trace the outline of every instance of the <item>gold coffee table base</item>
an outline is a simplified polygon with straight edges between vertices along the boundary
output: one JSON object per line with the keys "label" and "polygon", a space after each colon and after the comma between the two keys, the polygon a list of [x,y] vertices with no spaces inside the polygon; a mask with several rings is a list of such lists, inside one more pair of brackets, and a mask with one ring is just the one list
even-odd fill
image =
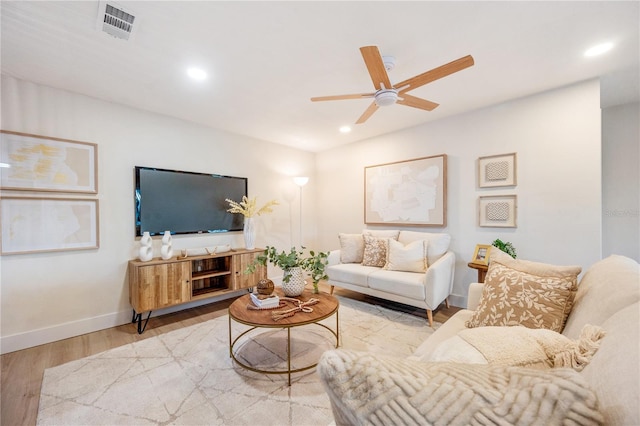
{"label": "gold coffee table base", "polygon": [[[251,371],[266,374],[288,374],[288,385],[291,386],[291,374],[311,369],[317,366],[317,362],[310,365],[293,369],[291,367],[291,332],[292,328],[313,324],[320,326],[329,331],[336,339],[336,349],[339,345],[339,319],[338,310],[339,304],[336,298],[327,294],[313,294],[306,291],[302,295],[296,298],[305,301],[312,297],[320,299],[320,303],[313,305],[314,311],[310,313],[298,312],[294,316],[278,321],[271,320],[271,310],[249,310],[245,307],[250,303],[250,296],[246,295],[239,298],[229,307],[229,353],[234,362],[243,368]],[[234,351],[239,340],[253,330],[266,328],[274,328],[287,329],[287,369],[262,369],[251,366],[239,360]],[[234,338],[232,336],[232,320],[251,327]],[[318,322],[330,317],[335,314],[336,326],[335,331],[326,325]]]}

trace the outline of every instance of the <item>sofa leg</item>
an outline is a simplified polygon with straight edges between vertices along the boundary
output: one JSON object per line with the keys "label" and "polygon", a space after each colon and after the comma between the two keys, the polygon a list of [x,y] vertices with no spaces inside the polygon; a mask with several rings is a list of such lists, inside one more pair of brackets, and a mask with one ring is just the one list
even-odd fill
{"label": "sofa leg", "polygon": [[445,305],[447,309],[450,308],[449,301],[448,303],[448,298],[445,298]]}
{"label": "sofa leg", "polygon": [[433,327],[433,315],[432,310],[428,310],[426,311],[427,315],[427,319],[430,327]]}
{"label": "sofa leg", "polygon": [[330,295],[333,295],[334,289],[334,285],[331,285],[330,288]]}

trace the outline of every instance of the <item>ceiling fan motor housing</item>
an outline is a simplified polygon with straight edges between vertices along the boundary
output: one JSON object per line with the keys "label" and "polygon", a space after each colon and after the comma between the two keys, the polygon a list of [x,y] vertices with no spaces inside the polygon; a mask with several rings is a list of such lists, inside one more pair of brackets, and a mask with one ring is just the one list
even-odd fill
{"label": "ceiling fan motor housing", "polygon": [[398,98],[398,91],[394,89],[382,89],[377,92],[374,96],[374,100],[377,106],[381,107],[395,104]]}

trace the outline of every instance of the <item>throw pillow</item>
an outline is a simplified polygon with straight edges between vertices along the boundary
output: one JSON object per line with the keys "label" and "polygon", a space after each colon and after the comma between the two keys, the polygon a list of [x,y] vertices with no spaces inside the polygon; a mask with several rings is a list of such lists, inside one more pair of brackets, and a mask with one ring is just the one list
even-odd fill
{"label": "throw pillow", "polygon": [[387,238],[378,238],[367,235],[363,235],[364,241],[364,250],[362,264],[364,266],[369,266],[382,267],[386,264]]}
{"label": "throw pillow", "polygon": [[571,309],[577,286],[577,275],[582,271],[580,266],[559,266],[514,259],[499,250],[491,250],[490,263],[478,308],[466,323],[468,328],[483,326],[509,326],[520,325],[531,328],[544,328],[561,332]]}
{"label": "throw pillow", "polygon": [[383,269],[396,271],[417,272],[425,272],[427,268],[427,242],[423,240],[415,241],[406,245],[394,240],[388,239],[386,262]]}
{"label": "throw pillow", "polygon": [[399,233],[397,240],[405,245],[416,240],[424,240],[428,241],[428,265],[431,266],[447,252],[449,248],[451,237],[449,234],[441,233],[431,233],[412,231],[406,231],[404,230]]}
{"label": "throw pillow", "polygon": [[341,263],[361,263],[363,259],[364,249],[364,240],[362,234],[351,234],[339,233],[340,249],[340,259]]}

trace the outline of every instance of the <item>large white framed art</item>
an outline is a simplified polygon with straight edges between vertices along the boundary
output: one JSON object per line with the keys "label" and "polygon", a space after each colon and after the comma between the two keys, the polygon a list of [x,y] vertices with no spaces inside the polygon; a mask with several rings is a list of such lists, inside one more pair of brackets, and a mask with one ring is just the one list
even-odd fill
{"label": "large white framed art", "polygon": [[440,155],[365,167],[365,224],[371,224],[425,226],[446,226],[447,180],[447,155]]}
{"label": "large white framed art", "polygon": [[517,215],[517,195],[504,195],[502,196],[483,196],[479,197],[479,203],[478,207],[479,213],[479,227],[517,227],[516,217]]}
{"label": "large white framed art", "polygon": [[478,158],[478,186],[481,188],[503,187],[510,186],[515,187],[517,184],[517,157],[516,153],[505,154],[482,157]]}
{"label": "large white framed art", "polygon": [[92,143],[75,141],[51,137],[1,130],[0,135],[0,162],[5,166],[0,169],[0,186],[5,190],[70,192],[97,194],[97,145]]}
{"label": "large white framed art", "polygon": [[14,197],[1,197],[0,202],[0,212],[2,235],[0,242],[0,253],[4,255],[13,254],[58,251],[94,249],[99,248],[99,233],[98,200],[94,199],[66,198]]}

